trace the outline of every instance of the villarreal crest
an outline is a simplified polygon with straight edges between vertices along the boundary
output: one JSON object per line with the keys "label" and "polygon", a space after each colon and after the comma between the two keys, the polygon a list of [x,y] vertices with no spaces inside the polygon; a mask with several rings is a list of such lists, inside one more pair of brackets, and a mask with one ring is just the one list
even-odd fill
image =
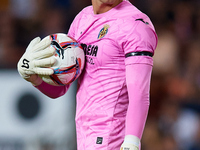
{"label": "villarreal crest", "polygon": [[98,37],[98,39],[101,39],[102,38],[107,34],[108,30],[108,29],[110,26],[106,24],[107,25],[103,25],[105,26],[100,30]]}

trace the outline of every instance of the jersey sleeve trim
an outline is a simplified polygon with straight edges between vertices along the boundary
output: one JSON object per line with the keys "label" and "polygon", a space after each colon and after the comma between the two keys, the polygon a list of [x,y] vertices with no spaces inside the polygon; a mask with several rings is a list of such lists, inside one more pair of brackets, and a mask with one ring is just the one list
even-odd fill
{"label": "jersey sleeve trim", "polygon": [[153,53],[152,52],[144,51],[141,51],[137,52],[132,52],[125,54],[125,58],[132,56],[148,56],[153,57]]}

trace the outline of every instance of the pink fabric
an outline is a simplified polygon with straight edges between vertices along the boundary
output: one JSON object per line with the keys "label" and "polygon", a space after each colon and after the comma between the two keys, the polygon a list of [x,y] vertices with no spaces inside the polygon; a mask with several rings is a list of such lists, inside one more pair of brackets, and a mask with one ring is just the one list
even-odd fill
{"label": "pink fabric", "polygon": [[65,86],[56,86],[50,85],[44,82],[41,82],[43,83],[38,86],[35,87],[42,92],[44,94],[51,98],[57,98],[65,94],[68,89],[70,86],[71,85]]}
{"label": "pink fabric", "polygon": [[[147,116],[149,104],[149,91],[151,72],[153,60],[150,56],[132,56],[125,59],[125,54],[138,51],[148,51],[154,53],[157,43],[157,39],[155,31],[150,19],[136,8],[128,1],[124,1],[106,13],[94,15],[92,6],[87,7],[78,14],[71,25],[68,34],[83,44],[86,56],[86,62],[84,71],[78,81],[79,86],[77,92],[76,124],[77,134],[78,150],[88,150],[97,149],[114,150],[119,150],[125,135],[131,134],[141,138]],[[43,83],[37,88],[51,97],[59,96],[65,93],[68,88],[51,87]],[[142,20],[135,20],[137,19],[144,19]],[[101,143],[96,144],[97,141]]]}
{"label": "pink fabric", "polygon": [[[145,124],[148,112],[149,106],[149,99],[150,83],[151,77],[152,65],[146,63],[142,63],[134,64],[135,63],[126,65],[126,74],[127,86],[129,98],[129,104],[126,119],[126,135],[134,135],[140,138],[141,139]],[[140,57],[137,59],[143,59],[145,58],[141,58],[141,56],[137,56]],[[128,58],[126,59],[130,59],[132,58]]]}

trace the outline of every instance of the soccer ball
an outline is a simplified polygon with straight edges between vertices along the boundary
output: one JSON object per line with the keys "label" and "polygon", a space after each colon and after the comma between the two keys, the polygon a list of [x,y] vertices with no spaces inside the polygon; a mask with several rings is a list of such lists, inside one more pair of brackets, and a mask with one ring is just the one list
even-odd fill
{"label": "soccer ball", "polygon": [[83,50],[80,44],[74,39],[66,34],[62,33],[55,33],[57,34],[53,34],[46,37],[44,38],[49,38],[51,41],[51,45],[56,51],[55,55],[54,56],[56,59],[56,63],[51,67],[50,68],[54,71],[53,75],[48,76],[46,75],[39,75],[43,81],[44,81],[49,84],[59,86],[67,85],[71,83],[79,77],[84,67],[85,59],[85,55]]}

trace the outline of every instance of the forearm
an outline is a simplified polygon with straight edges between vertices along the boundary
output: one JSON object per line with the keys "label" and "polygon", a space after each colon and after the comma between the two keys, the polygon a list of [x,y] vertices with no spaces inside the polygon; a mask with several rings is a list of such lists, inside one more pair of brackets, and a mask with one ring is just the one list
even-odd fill
{"label": "forearm", "polygon": [[71,85],[61,86],[55,86],[48,84],[44,82],[43,81],[40,85],[36,86],[35,87],[40,91],[47,96],[51,98],[57,98],[65,94],[69,88],[70,86]]}
{"label": "forearm", "polygon": [[126,135],[134,135],[138,137],[141,140],[144,128],[146,121],[146,120],[148,113],[149,105],[148,100],[147,98],[140,98],[144,100],[145,99],[146,102],[135,102],[134,104],[130,103],[128,109],[126,119]]}
{"label": "forearm", "polygon": [[127,65],[126,69],[127,85],[129,96],[129,104],[127,112],[126,121],[126,135],[132,135],[136,136],[140,139],[141,139],[146,121],[149,107],[149,99],[150,83],[152,68],[152,66],[148,64],[130,64],[132,65]]}

